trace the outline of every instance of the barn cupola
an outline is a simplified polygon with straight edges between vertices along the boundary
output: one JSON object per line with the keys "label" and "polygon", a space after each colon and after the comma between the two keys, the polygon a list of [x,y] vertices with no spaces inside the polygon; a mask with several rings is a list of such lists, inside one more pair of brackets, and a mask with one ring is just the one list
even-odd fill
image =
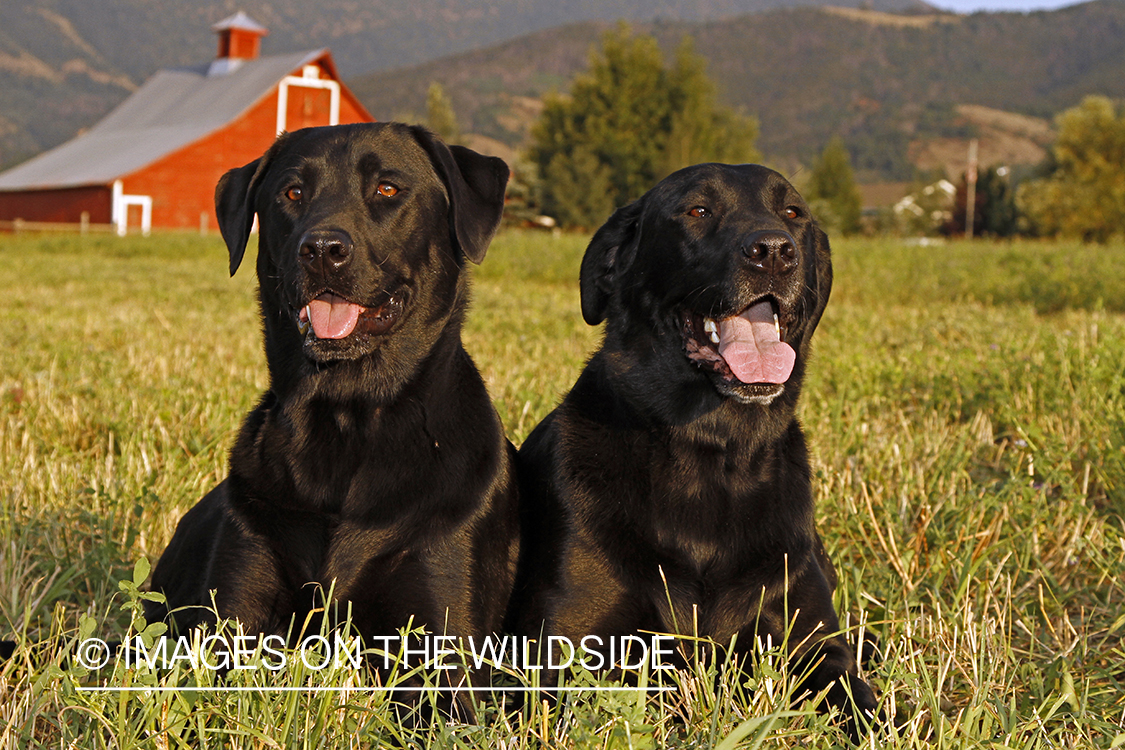
{"label": "barn cupola", "polygon": [[245,61],[257,58],[260,52],[261,38],[269,33],[267,29],[259,24],[243,12],[239,12],[213,25],[212,30],[218,34],[218,54],[209,71],[209,75],[221,75],[236,69]]}

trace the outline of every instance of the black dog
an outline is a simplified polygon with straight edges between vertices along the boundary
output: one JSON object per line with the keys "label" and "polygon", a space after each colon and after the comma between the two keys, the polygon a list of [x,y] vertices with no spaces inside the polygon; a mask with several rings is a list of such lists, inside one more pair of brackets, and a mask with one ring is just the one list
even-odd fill
{"label": "black dog", "polygon": [[336,601],[350,602],[352,622],[364,636],[392,636],[410,621],[440,634],[481,637],[500,629],[514,580],[520,530],[513,456],[482,379],[460,341],[469,288],[464,261],[481,262],[500,220],[508,171],[503,161],[443,143],[424,129],[393,123],[305,129],[281,136],[260,159],[224,175],[216,190],[217,212],[233,275],[241,262],[256,213],[261,225],[257,269],[270,388],[245,420],[230,456],[230,475],[185,515],[154,571],[152,588],[166,593],[167,607],[152,606],[149,620],[170,615],[180,630],[211,621],[211,590],[221,618],[237,618],[247,634],[286,634],[302,625],[333,584]]}
{"label": "black dog", "polygon": [[871,688],[857,676],[856,660],[841,634],[831,597],[837,578],[815,529],[808,452],[795,412],[813,334],[828,301],[832,276],[828,242],[797,191],[779,174],[760,166],[704,164],[679,171],[612,216],[591,240],[581,266],[581,312],[589,325],[607,321],[604,341],[560,406],[537,427],[519,450],[526,536],[511,625],[526,635],[561,635],[575,643],[588,634],[610,639],[640,631],[706,635],[723,645],[737,634],[737,650],[747,652],[759,636],[779,645],[787,632],[795,674],[807,673],[801,686],[814,694],[827,688],[827,702],[863,716],[877,707]]}

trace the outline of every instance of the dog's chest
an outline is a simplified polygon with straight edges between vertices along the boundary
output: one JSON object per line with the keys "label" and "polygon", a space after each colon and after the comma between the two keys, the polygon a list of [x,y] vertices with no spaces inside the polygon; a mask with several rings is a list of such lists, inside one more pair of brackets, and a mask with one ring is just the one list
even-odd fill
{"label": "dog's chest", "polygon": [[772,452],[763,449],[750,450],[744,442],[735,439],[727,440],[673,439],[654,444],[647,452],[646,462],[653,510],[659,514],[672,514],[677,522],[704,527],[719,535],[741,514],[753,508],[777,480],[776,462]]}
{"label": "dog's chest", "polygon": [[423,429],[399,423],[412,421],[401,414],[388,414],[377,408],[313,403],[300,410],[271,409],[260,422],[256,430],[244,435],[232,456],[232,468],[247,479],[247,491],[276,507],[319,512],[343,518],[361,519],[377,525],[399,519],[410,497],[427,496],[428,490],[444,473],[440,444]]}
{"label": "dog's chest", "polygon": [[765,531],[761,527],[765,517],[763,505],[769,501],[771,484],[777,479],[770,463],[761,456],[749,454],[742,444],[732,441],[691,441],[666,444],[650,453],[646,496],[634,498],[641,518],[646,518],[649,531],[656,546],[679,559],[687,569],[701,574],[725,568],[744,554],[748,543]]}

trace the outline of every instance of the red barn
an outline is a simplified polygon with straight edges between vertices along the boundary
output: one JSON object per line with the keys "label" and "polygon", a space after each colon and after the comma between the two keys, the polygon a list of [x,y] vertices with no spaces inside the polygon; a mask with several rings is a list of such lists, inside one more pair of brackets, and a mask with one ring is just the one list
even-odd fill
{"label": "red barn", "polygon": [[325,49],[264,57],[259,57],[260,39],[269,32],[240,11],[212,27],[219,35],[218,58],[206,65],[161,71],[90,130],[68,142],[0,174],[0,221],[114,224],[121,235],[129,228],[206,228],[214,225],[214,187],[223,172],[259,157],[281,131],[319,125],[373,121],[372,117],[340,81],[330,53]]}

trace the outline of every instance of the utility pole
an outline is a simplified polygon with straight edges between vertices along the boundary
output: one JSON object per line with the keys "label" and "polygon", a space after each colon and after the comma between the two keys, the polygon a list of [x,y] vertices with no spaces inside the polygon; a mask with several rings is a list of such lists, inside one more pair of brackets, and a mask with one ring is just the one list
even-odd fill
{"label": "utility pole", "polygon": [[968,167],[966,175],[967,190],[966,195],[966,219],[965,234],[966,238],[971,240],[974,235],[976,185],[978,177],[978,139],[972,138],[969,145]]}

